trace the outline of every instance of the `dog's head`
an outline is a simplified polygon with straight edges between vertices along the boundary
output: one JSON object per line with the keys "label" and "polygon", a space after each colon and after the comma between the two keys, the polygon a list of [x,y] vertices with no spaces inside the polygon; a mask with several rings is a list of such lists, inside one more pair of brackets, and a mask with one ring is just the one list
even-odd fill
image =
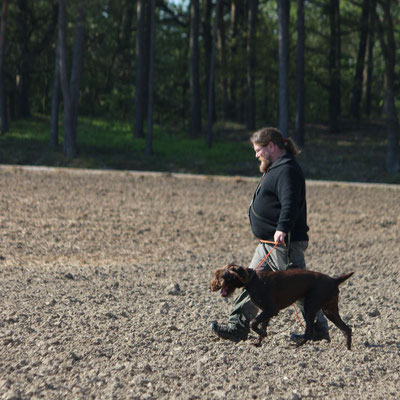
{"label": "dog's head", "polygon": [[210,286],[211,291],[215,292],[216,291],[221,290],[221,296],[226,297],[233,293],[235,289],[245,286],[249,279],[249,273],[246,268],[232,264],[229,264],[224,267],[216,270],[215,273],[214,279],[211,281]]}

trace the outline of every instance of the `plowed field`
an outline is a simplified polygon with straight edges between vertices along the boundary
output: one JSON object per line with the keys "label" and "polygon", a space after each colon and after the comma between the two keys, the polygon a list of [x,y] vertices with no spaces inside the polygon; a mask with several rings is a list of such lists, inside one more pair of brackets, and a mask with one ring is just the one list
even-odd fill
{"label": "plowed field", "polygon": [[289,344],[289,332],[302,330],[291,306],[271,320],[267,338],[259,349],[246,342],[234,344],[220,340],[210,332],[209,325],[213,320],[225,322],[234,299],[223,300],[219,294],[210,292],[209,284],[215,269],[229,262],[248,265],[257,244],[251,233],[247,217],[248,206],[257,181],[253,179],[205,177],[127,172],[24,168],[4,166],[0,170],[0,399],[7,399],[355,399],[398,399],[400,384],[400,276],[400,188],[396,186],[307,182],[310,235],[310,246],[306,253],[307,267],[334,276],[355,270],[354,276],[341,286],[340,308],[342,317],[353,329],[353,350],[347,351],[342,333],[331,325],[331,342],[311,342],[298,349]]}

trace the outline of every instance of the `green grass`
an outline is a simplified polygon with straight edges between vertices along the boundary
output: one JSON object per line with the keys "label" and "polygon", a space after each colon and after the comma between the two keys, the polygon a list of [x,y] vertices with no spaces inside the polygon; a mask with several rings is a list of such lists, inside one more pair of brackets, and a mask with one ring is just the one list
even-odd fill
{"label": "green grass", "polygon": [[[206,145],[205,137],[189,138],[185,132],[178,132],[155,126],[153,136],[153,156],[145,156],[145,138],[133,138],[131,123],[110,120],[83,118],[79,120],[77,138],[79,153],[75,159],[69,160],[64,157],[62,150],[62,129],[60,125],[60,144],[55,152],[49,147],[49,119],[41,114],[26,120],[13,121],[10,126],[10,132],[0,138],[0,164],[60,166],[82,168],[117,169],[196,173],[206,174],[254,176],[258,175],[258,165],[249,142],[249,134],[239,124],[216,124],[213,144],[210,150]],[[385,170],[385,128],[380,122],[365,124],[346,124],[342,133],[333,135],[328,133],[324,125],[311,124],[307,126],[306,144],[299,159],[307,179],[319,179],[370,182],[400,183],[400,174],[388,175]]]}
{"label": "green grass", "polygon": [[63,156],[62,147],[62,130],[60,126],[60,144],[55,152],[49,147],[49,121],[47,117],[41,116],[36,116],[26,120],[12,122],[10,132],[0,138],[0,163],[7,164],[17,164],[42,165],[91,168],[126,169],[161,171],[173,171],[212,174],[242,174],[247,172],[249,161],[254,168],[253,156],[250,144],[247,140],[235,142],[216,139],[211,149],[207,148],[205,137],[191,139],[182,133],[174,133],[156,126],[154,130],[153,150],[154,154],[150,156],[145,155],[145,139],[133,137],[131,124],[127,122],[83,118],[79,119],[77,140],[79,153],[75,159],[69,161]]}

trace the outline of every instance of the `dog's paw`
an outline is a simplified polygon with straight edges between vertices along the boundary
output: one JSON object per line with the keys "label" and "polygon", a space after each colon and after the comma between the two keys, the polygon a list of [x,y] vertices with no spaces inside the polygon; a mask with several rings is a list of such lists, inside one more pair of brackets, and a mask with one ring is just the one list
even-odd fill
{"label": "dog's paw", "polygon": [[262,343],[262,338],[258,338],[254,340],[250,343],[254,346],[257,347],[261,347]]}
{"label": "dog's paw", "polygon": [[296,342],[296,347],[299,347],[305,344],[308,340],[309,339],[303,338],[299,339]]}

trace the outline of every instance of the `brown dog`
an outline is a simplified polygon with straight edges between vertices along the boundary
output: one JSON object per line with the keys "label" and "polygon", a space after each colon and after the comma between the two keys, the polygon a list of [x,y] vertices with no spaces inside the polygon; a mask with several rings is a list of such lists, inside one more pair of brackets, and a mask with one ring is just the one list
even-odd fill
{"label": "brown dog", "polygon": [[321,309],[329,320],[333,322],[344,334],[347,340],[347,348],[351,350],[351,328],[344,323],[339,315],[338,306],[339,285],[353,275],[353,272],[341,276],[337,278],[332,278],[324,274],[312,271],[299,269],[291,269],[284,271],[275,271],[255,270],[231,264],[215,271],[215,276],[210,285],[211,291],[221,290],[221,296],[226,297],[233,293],[236,288],[244,287],[248,292],[253,303],[262,310],[250,323],[250,327],[260,336],[254,344],[260,346],[263,339],[266,335],[266,329],[270,318],[277,315],[279,311],[289,306],[299,299],[304,298],[304,315],[306,326],[304,338],[297,342],[297,346],[302,345],[312,338],[316,313]]}

